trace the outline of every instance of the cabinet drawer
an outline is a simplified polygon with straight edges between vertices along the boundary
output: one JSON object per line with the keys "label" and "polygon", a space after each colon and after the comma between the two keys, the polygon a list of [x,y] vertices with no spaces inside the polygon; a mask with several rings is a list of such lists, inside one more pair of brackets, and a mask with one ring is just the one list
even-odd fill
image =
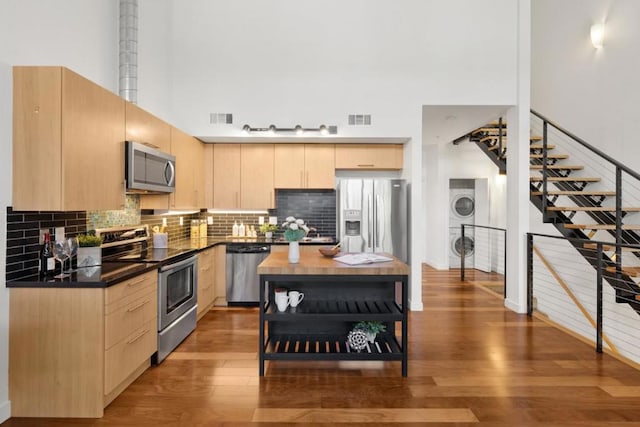
{"label": "cabinet drawer", "polygon": [[105,319],[105,350],[110,348],[144,326],[146,323],[151,321],[157,324],[157,314],[158,308],[157,293],[157,289],[153,288],[149,293],[143,295],[139,298],[131,299],[124,299],[108,307]]}
{"label": "cabinet drawer", "polygon": [[104,393],[108,394],[112,391],[137,368],[157,350],[157,325],[155,321],[150,320],[140,328],[105,352],[105,384]]}
{"label": "cabinet drawer", "polygon": [[158,274],[156,269],[128,280],[119,284],[106,288],[105,303],[107,305],[111,304],[123,298],[141,295],[149,293],[153,289],[157,289],[157,280]]}

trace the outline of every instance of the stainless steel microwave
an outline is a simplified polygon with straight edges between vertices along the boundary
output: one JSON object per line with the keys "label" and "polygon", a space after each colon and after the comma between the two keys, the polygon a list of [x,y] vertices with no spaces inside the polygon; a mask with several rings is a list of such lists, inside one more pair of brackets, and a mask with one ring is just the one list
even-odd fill
{"label": "stainless steel microwave", "polygon": [[171,193],[175,191],[176,158],[172,155],[158,150],[141,143],[130,141],[125,141],[125,175],[127,192],[132,192]]}

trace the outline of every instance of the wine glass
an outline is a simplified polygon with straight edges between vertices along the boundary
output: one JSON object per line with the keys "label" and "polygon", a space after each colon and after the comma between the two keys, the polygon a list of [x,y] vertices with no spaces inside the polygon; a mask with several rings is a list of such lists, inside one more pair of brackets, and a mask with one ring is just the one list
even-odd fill
{"label": "wine glass", "polygon": [[60,279],[68,277],[69,275],[64,273],[64,263],[68,258],[69,250],[68,243],[65,239],[61,241],[56,241],[53,245],[53,254],[55,259],[59,261],[61,265],[60,270],[60,274],[53,277]]}
{"label": "wine glass", "polygon": [[69,266],[68,270],[64,271],[67,273],[71,273],[74,271],[72,267],[72,261],[75,256],[76,256],[78,247],[78,242],[76,237],[71,237],[66,240],[65,250],[66,248],[67,252],[67,257],[69,260]]}

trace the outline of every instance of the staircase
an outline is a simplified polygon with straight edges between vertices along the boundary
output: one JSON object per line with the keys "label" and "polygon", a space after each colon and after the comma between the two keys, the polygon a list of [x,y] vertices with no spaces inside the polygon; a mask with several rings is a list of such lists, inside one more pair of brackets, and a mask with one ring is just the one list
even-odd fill
{"label": "staircase", "polygon": [[[640,175],[532,110],[532,123],[541,123],[542,135],[531,135],[530,140],[530,200],[542,213],[544,222],[553,224],[564,237],[588,240],[593,239],[597,233],[607,233],[605,237],[597,240],[610,240],[616,244],[640,245],[640,225],[625,220],[629,214],[640,211],[639,206],[622,206],[623,174],[630,179],[625,182],[625,187],[640,192]],[[640,247],[623,248],[615,245],[605,245],[603,256],[604,266],[603,277],[616,291],[616,302],[629,304],[640,315],[640,288],[634,278],[640,276]],[[507,125],[501,119],[485,125],[455,140],[454,145],[467,140],[475,143],[497,166],[502,174],[506,172],[508,148]],[[587,244],[571,241],[576,250],[593,266],[597,267],[597,250],[595,244]],[[572,151],[589,154],[589,164],[572,160]],[[615,171],[615,179],[606,181],[593,170],[605,173]],[[622,263],[623,251],[626,265]]]}

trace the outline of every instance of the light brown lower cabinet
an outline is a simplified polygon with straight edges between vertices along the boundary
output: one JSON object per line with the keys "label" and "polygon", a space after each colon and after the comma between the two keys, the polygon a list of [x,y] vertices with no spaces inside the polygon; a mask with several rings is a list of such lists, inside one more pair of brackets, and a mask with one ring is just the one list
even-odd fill
{"label": "light brown lower cabinet", "polygon": [[12,417],[45,417],[102,418],[104,408],[150,365],[150,357],[157,349],[157,271],[154,270],[108,288],[10,288],[9,359],[9,397],[12,403]]}
{"label": "light brown lower cabinet", "polygon": [[206,314],[213,304],[215,297],[215,248],[210,248],[198,254],[198,272],[197,295],[197,316],[198,320]]}
{"label": "light brown lower cabinet", "polygon": [[226,297],[226,245],[218,245],[214,247],[214,263],[215,265],[214,282],[215,293],[214,306],[227,306]]}

